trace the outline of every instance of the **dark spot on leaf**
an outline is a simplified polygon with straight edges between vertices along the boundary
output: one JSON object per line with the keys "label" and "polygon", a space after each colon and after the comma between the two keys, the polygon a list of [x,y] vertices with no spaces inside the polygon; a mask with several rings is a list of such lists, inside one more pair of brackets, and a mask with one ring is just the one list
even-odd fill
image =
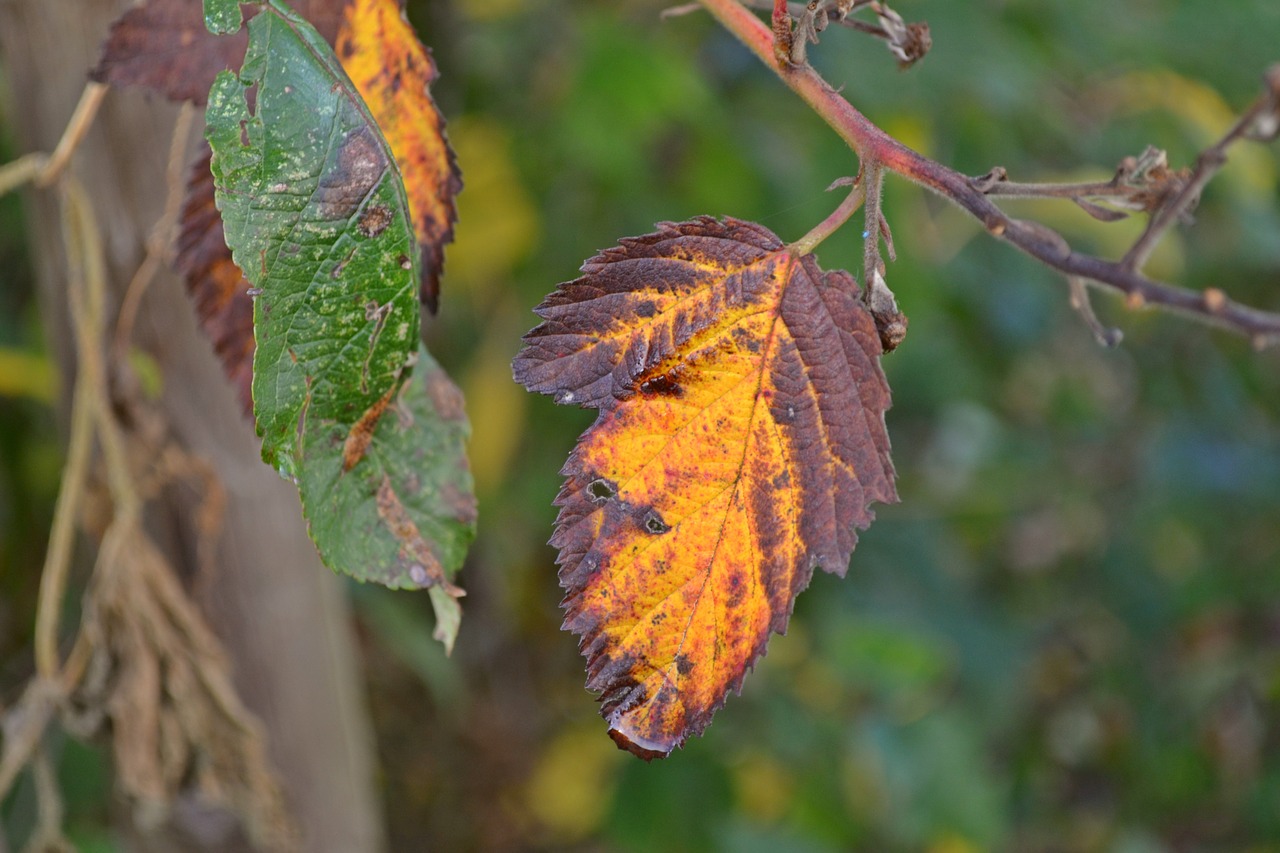
{"label": "dark spot on leaf", "polygon": [[336,157],[321,176],[314,195],[318,216],[327,221],[348,220],[359,208],[387,171],[390,165],[385,153],[375,137],[372,128],[363,125],[346,134],[339,146]]}
{"label": "dark spot on leaf", "polygon": [[687,675],[691,672],[694,666],[693,662],[685,654],[677,654],[674,659],[675,664],[678,672],[681,676]]}
{"label": "dark spot on leaf", "polygon": [[357,225],[359,232],[367,238],[374,238],[383,232],[390,224],[392,220],[392,211],[383,204],[372,204],[361,213]]}
{"label": "dark spot on leaf", "polygon": [[670,374],[664,373],[645,380],[640,384],[640,393],[647,395],[657,395],[679,397],[683,395],[683,389]]}
{"label": "dark spot on leaf", "polygon": [[725,603],[726,607],[737,607],[742,601],[744,596],[743,581],[741,574],[734,574],[729,577],[727,583],[729,591],[729,595]]}

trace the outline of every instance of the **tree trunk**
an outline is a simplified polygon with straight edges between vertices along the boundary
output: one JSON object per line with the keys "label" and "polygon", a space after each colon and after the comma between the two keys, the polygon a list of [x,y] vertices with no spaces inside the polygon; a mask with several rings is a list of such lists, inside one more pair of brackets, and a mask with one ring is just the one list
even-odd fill
{"label": "tree trunk", "polygon": [[[227,493],[227,509],[217,547],[217,573],[197,580],[202,609],[233,661],[235,681],[245,703],[265,725],[269,753],[308,851],[373,851],[383,847],[381,820],[373,785],[372,733],[366,714],[346,597],[338,580],[321,565],[305,532],[295,488],[258,460],[258,443],[195,320],[181,283],[166,270],[153,282],[142,305],[133,340],[155,357],[163,372],[162,409],[178,442],[214,467]],[[123,0],[0,0],[0,68],[10,91],[7,112],[15,139],[23,151],[51,151],[72,113],[111,21],[129,4]],[[134,92],[111,92],[71,165],[88,191],[102,227],[115,306],[144,256],[144,243],[162,211],[166,190],[164,174],[176,108]],[[28,196],[28,227],[49,343],[66,376],[73,362],[64,288],[66,266],[54,199],[36,190]],[[147,525],[169,540],[167,558],[189,579],[196,577],[194,511],[176,502],[159,508]],[[189,834],[180,843],[181,849],[198,849]],[[182,834],[181,815],[167,831]],[[225,840],[205,847],[225,850]]]}

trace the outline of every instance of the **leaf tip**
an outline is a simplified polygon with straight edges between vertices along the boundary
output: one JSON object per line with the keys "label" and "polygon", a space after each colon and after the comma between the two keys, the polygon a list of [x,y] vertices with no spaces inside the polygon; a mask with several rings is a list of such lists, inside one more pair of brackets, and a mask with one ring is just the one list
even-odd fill
{"label": "leaf tip", "polygon": [[204,0],[203,6],[205,27],[212,33],[216,35],[229,35],[237,32],[241,29],[242,20],[239,0]]}
{"label": "leaf tip", "polygon": [[[443,644],[447,656],[451,655],[461,623],[461,609],[457,601],[457,596],[449,590],[439,585],[430,587],[429,594],[436,619],[436,625],[432,637]],[[459,595],[462,590],[452,587]]]}
{"label": "leaf tip", "polygon": [[665,745],[641,736],[634,732],[629,733],[622,731],[614,722],[608,732],[609,736],[619,748],[647,762],[668,757],[678,744],[674,743]]}

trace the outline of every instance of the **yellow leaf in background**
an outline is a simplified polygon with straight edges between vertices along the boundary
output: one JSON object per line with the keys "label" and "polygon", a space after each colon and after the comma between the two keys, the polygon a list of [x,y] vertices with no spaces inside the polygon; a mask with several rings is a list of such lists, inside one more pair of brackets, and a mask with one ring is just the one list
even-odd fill
{"label": "yellow leaf in background", "polygon": [[[511,460],[525,433],[528,403],[527,395],[511,381],[509,358],[509,341],[518,336],[507,323],[495,322],[490,324],[477,352],[460,382],[466,398],[472,427],[472,435],[468,452],[477,494],[483,498],[499,488],[505,479]],[[510,317],[515,311],[498,312],[501,317]]]}
{"label": "yellow leaf in background", "polygon": [[613,795],[618,753],[603,746],[597,729],[594,725],[589,728],[570,728],[560,733],[547,747],[538,760],[525,791],[525,805],[531,815],[542,827],[550,842],[564,844],[583,839],[602,824]]}
{"label": "yellow leaf in background", "polygon": [[59,387],[57,374],[50,359],[44,355],[0,347],[0,397],[14,398],[25,397],[46,404],[53,404]]}
{"label": "yellow leaf in background", "polygon": [[463,117],[450,123],[450,137],[461,161],[467,164],[467,191],[459,197],[459,219],[465,224],[449,252],[451,286],[467,291],[477,304],[484,305],[491,300],[495,291],[506,291],[503,281],[534,246],[539,236],[538,214],[512,159],[512,133],[501,124],[485,118]]}

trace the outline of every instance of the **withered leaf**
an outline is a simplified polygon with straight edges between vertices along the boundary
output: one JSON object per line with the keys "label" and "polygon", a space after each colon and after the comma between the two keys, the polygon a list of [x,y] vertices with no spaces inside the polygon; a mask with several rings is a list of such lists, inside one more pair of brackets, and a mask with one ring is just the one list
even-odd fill
{"label": "withered leaf", "polygon": [[249,294],[249,283],[233,260],[226,243],[221,219],[216,207],[213,177],[210,168],[210,153],[206,145],[204,154],[193,167],[180,220],[180,231],[176,241],[174,267],[184,279],[202,329],[212,342],[214,350],[246,413],[252,413],[252,365],[255,346],[253,330],[253,301]]}
{"label": "withered leaf", "polygon": [[[205,105],[214,78],[219,71],[239,67],[245,54],[247,35],[243,30],[227,36],[216,36],[206,30],[201,0],[146,0],[128,9],[112,26],[97,63],[89,76],[95,81],[121,87],[138,86],[175,101],[190,101],[197,105]],[[333,43],[347,0],[294,0],[291,6],[311,23],[328,42]]]}
{"label": "withered leaf", "polygon": [[897,500],[884,416],[890,401],[875,324],[848,273],[821,271],[812,256],[795,257],[774,234],[756,224],[703,217],[630,239],[586,262],[583,277],[560,286],[536,311],[545,321],[529,333],[514,366],[515,379],[530,389],[601,410],[565,465],[555,535],[568,628],[580,635],[591,689],[597,692],[614,741],[643,758],[661,757],[702,730],[765,649],[770,632],[784,632],[796,596],[808,583],[816,566],[843,575],[857,538],[872,519],[871,502]]}
{"label": "withered leaf", "polygon": [[335,46],[336,53],[378,123],[395,156],[406,187],[415,232],[422,256],[421,299],[433,314],[437,310],[444,246],[452,240],[456,216],[455,197],[462,187],[461,176],[445,133],[444,120],[428,91],[437,74],[432,57],[402,13],[400,0],[349,0]]}

